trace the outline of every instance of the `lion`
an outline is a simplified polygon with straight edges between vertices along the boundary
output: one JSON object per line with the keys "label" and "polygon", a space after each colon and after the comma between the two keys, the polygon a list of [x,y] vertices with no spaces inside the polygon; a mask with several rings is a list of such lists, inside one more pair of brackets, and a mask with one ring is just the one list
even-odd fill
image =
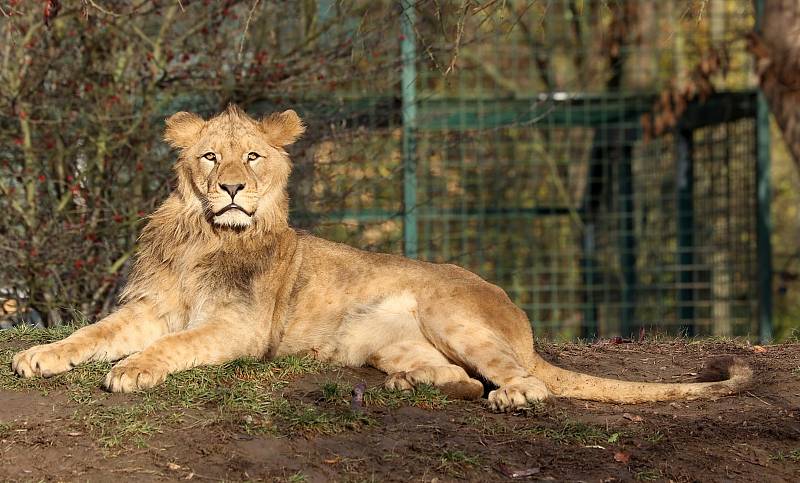
{"label": "lion", "polygon": [[198,366],[219,364],[246,356],[269,358],[292,354],[309,354],[326,362],[353,367],[368,365],[386,373],[385,388],[408,391],[421,384],[432,385],[457,398],[474,399],[484,397],[484,382],[496,388],[487,395],[488,406],[497,411],[511,411],[552,396],[621,403],[719,397],[737,392],[751,379],[751,369],[738,359],[724,363],[725,381],[672,384],[631,382],[596,377],[559,368],[546,361],[535,350],[530,321],[501,288],[460,267],[364,251],[289,227],[287,185],[292,165],[285,149],[305,132],[305,124],[292,109],[255,120],[233,104],[209,120],[188,112],[178,112],[167,119],[163,138],[180,153],[174,167],[177,178],[176,188],[150,217],[141,235],[136,260],[117,311],[96,323],[81,328],[63,340],[27,349],[13,356],[12,368],[20,377],[53,376],[87,361],[118,361],[104,379],[104,387],[113,392],[145,390],[163,382],[168,374]]}

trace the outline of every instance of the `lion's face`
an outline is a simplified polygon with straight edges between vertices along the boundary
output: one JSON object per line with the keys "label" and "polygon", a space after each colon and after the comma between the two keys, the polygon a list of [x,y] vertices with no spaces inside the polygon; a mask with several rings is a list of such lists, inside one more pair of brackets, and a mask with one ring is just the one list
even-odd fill
{"label": "lion's face", "polygon": [[182,189],[193,193],[210,221],[216,225],[237,228],[246,228],[260,217],[271,216],[276,205],[282,198],[290,171],[290,163],[283,147],[295,141],[304,131],[303,123],[294,111],[287,111],[256,121],[232,105],[226,111],[207,121],[193,114],[181,112],[168,118],[165,137],[172,145],[181,148],[181,157],[177,169]]}

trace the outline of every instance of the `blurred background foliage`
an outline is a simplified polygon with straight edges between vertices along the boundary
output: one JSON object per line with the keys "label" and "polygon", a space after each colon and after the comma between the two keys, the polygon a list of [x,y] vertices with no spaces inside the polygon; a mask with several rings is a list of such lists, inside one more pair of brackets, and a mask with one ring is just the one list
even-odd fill
{"label": "blurred background foliage", "polygon": [[[0,284],[25,308],[34,308],[50,326],[82,316],[93,320],[113,309],[131,263],[137,235],[148,215],[171,190],[173,154],[160,140],[164,116],[181,109],[209,116],[233,101],[254,115],[293,107],[310,123],[307,136],[291,150],[295,166],[291,188],[293,224],[366,249],[403,253],[403,169],[405,164],[400,45],[402,7],[396,1],[266,0],[0,1]],[[647,207],[649,225],[638,224],[637,265],[658,264],[657,248],[674,242],[676,233],[658,231],[662,204],[675,202],[673,129],[687,107],[721,92],[752,90],[758,82],[746,38],[756,21],[752,2],[742,0],[664,1],[433,0],[414,2],[419,130],[414,131],[420,258],[459,263],[502,285],[544,334],[563,337],[585,336],[587,293],[581,267],[586,230],[587,190],[593,179],[592,149],[629,128],[641,134],[622,143],[634,150],[632,169],[643,192],[661,194],[636,201],[638,220]],[[725,224],[728,259],[708,259],[707,265],[723,263],[730,280],[694,274],[695,295],[708,290],[705,333],[754,335],[755,311],[754,290],[754,248],[729,241],[754,227],[748,217],[741,225]],[[776,336],[786,336],[797,323],[798,178],[779,136],[773,136],[776,294]],[[604,193],[607,231],[598,233],[599,334],[622,333],[615,321],[625,309],[615,208],[626,200],[613,190]],[[637,304],[654,310],[637,318],[642,326],[682,327],[674,267],[650,273],[655,291],[643,291]],[[722,204],[705,215],[729,217],[754,203],[753,186],[716,193]],[[755,143],[753,128],[730,126],[696,133],[696,143],[743,141],[745,151]],[[613,179],[614,153],[605,150],[600,178]],[[735,310],[715,312],[714,296]],[[713,176],[741,176],[728,169]],[[597,127],[614,124],[615,134]],[[740,250],[751,252],[734,264]],[[714,283],[733,287],[720,293]],[[558,206],[558,217],[545,211]],[[719,252],[721,244],[704,247]]]}

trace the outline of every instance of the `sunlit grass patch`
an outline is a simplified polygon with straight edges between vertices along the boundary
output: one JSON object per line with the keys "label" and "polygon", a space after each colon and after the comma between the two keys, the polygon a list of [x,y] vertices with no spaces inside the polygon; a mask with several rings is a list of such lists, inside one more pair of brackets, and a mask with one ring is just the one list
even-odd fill
{"label": "sunlit grass patch", "polygon": [[24,342],[30,345],[44,344],[54,342],[65,338],[83,325],[65,325],[44,329],[36,328],[26,325],[20,325],[8,329],[0,330],[0,344],[16,341]]}
{"label": "sunlit grass patch", "polygon": [[[0,353],[0,388],[8,390],[37,390],[46,395],[55,390],[60,390],[77,406],[72,419],[81,424],[93,435],[101,446],[111,448],[131,445],[142,446],[166,424],[182,424],[188,412],[202,413],[202,424],[225,424],[239,430],[251,432],[282,433],[286,431],[329,433],[366,422],[366,418],[343,410],[328,411],[300,402],[293,402],[284,398],[281,391],[291,380],[328,369],[327,365],[309,357],[289,356],[270,361],[244,358],[221,365],[195,368],[168,376],[165,382],[151,390],[124,396],[123,402],[111,402],[112,395],[102,390],[102,382],[113,364],[106,362],[93,362],[82,364],[70,371],[53,377],[25,379],[14,375],[10,363],[17,349],[2,349]],[[25,347],[60,340],[74,331],[75,327],[65,326],[46,330],[21,327],[0,331],[0,342],[23,341]]]}
{"label": "sunlit grass patch", "polygon": [[618,443],[620,439],[624,434],[622,431],[615,431],[608,428],[588,424],[568,418],[564,416],[550,418],[550,424],[539,424],[517,428],[513,431],[518,434],[540,436],[564,444],[575,444],[586,445],[591,444]]}
{"label": "sunlit grass patch", "polygon": [[790,461],[796,463],[800,463],[800,448],[797,448],[790,451],[784,452],[785,451],[780,451],[771,456],[770,460],[771,459],[775,461]]}
{"label": "sunlit grass patch", "polygon": [[[427,409],[440,409],[451,403],[450,399],[436,388],[429,385],[420,385],[409,391],[389,390],[379,386],[370,388],[365,391],[363,397],[363,403],[365,407],[374,407],[397,408],[403,406],[412,406]],[[349,403],[352,396],[353,386],[336,381],[329,381],[322,385],[322,396],[325,401],[331,403]]]}
{"label": "sunlit grass patch", "polygon": [[122,405],[96,406],[87,411],[80,412],[80,417],[96,437],[98,442],[105,447],[115,447],[130,444],[140,447],[146,446],[148,438],[159,431],[162,421],[159,412],[162,408],[142,402],[130,406]]}
{"label": "sunlit grass patch", "polygon": [[22,378],[13,373],[11,367],[11,361],[17,350],[3,349],[0,352],[0,389],[17,390],[38,390],[45,394],[52,390],[61,388],[71,391],[84,391],[98,388],[112,365],[107,362],[92,362],[80,365],[72,370],[62,374],[46,378]]}
{"label": "sunlit grass patch", "polygon": [[[331,366],[309,357],[289,356],[269,361],[251,358],[244,358],[220,365],[195,368],[168,376],[164,383],[148,391],[123,396],[110,394],[102,390],[102,382],[113,364],[106,362],[93,362],[79,365],[71,371],[49,378],[23,379],[12,373],[10,365],[15,349],[0,350],[0,388],[11,390],[32,390],[47,394],[56,390],[67,397],[76,407],[72,420],[78,423],[103,447],[110,448],[144,445],[164,427],[179,425],[223,425],[235,431],[279,435],[303,433],[328,434],[374,424],[366,411],[350,408],[353,386],[332,381],[321,387],[323,397],[315,403],[285,397],[283,393],[291,381],[306,375],[332,370]],[[367,389],[363,395],[363,406],[391,408],[410,406],[431,409],[443,408],[450,403],[447,397],[431,386],[422,385],[411,391],[391,391],[378,387]],[[3,341],[23,341],[23,347],[60,340],[74,331],[75,327],[60,327],[48,330],[17,328],[0,333]]]}
{"label": "sunlit grass patch", "polygon": [[276,423],[275,427],[288,434],[293,434],[299,432],[311,432],[321,434],[331,434],[347,429],[354,429],[358,427],[373,424],[372,418],[361,412],[353,411],[349,408],[341,408],[325,409],[306,403],[284,399],[278,399],[272,409]]}

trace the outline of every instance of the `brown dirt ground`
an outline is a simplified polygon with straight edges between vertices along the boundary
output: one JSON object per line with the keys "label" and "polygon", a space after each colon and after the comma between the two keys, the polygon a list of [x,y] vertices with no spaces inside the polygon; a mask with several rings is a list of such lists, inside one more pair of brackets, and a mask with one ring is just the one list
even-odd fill
{"label": "brown dirt ground", "polygon": [[[710,355],[737,354],[750,363],[756,374],[754,385],[740,395],[715,400],[632,405],[620,405],[568,400],[550,400],[534,408],[511,414],[492,414],[478,402],[452,402],[439,409],[410,406],[364,406],[363,411],[370,421],[323,434],[310,430],[288,431],[283,434],[250,434],[229,421],[205,422],[204,411],[173,409],[182,414],[161,425],[143,442],[121,441],[111,448],[101,443],[96,430],[89,430],[79,415],[83,403],[66,389],[0,389],[0,481],[49,480],[53,481],[252,480],[313,481],[506,481],[510,480],[603,481],[800,481],[800,343],[766,346],[765,351],[734,341],[670,341],[621,344],[567,345],[542,344],[540,350],[551,361],[571,369],[624,379],[673,382],[690,381]],[[383,376],[373,369],[333,370],[297,376],[281,389],[283,398],[328,410],[337,405],[347,410],[347,397],[340,405],[323,396],[323,385],[332,379],[348,389],[361,380],[369,386],[379,385]],[[106,395],[96,386],[89,393],[110,407],[127,405],[135,395]],[[527,469],[532,475],[510,478],[508,473]],[[0,349],[17,349],[25,344],[10,343]]]}

